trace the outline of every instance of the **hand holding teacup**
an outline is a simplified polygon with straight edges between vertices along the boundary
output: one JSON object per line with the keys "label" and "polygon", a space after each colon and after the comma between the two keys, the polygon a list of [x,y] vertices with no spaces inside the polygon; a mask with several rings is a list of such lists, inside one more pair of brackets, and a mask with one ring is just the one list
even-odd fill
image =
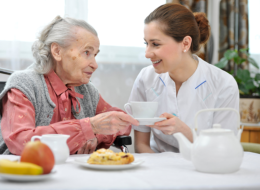
{"label": "hand holding teacup", "polygon": [[122,132],[126,131],[131,124],[134,125],[139,125],[139,123],[137,120],[130,116],[122,112],[114,111],[110,111],[108,112],[102,113],[90,118],[90,122],[94,133],[96,134],[100,134],[109,135],[116,134],[117,132],[122,131]]}
{"label": "hand holding teacup", "polygon": [[153,125],[155,122],[164,120],[166,118],[161,118],[155,117],[158,109],[158,102],[143,102],[131,101],[131,102],[124,105],[124,107],[127,113],[131,116],[137,120],[138,120],[140,125]]}
{"label": "hand holding teacup", "polygon": [[157,112],[158,106],[158,102],[137,102],[131,101],[131,102],[124,105],[124,107],[127,113],[139,121],[140,125],[145,125],[159,130],[166,135],[171,135],[177,132],[181,132],[189,137],[189,140],[192,136],[191,131],[189,127],[182,121],[177,117],[169,113],[164,113],[159,116],[160,117],[155,117]]}
{"label": "hand holding teacup", "polygon": [[182,121],[177,117],[169,113],[163,113],[163,114],[159,116],[162,118],[166,118],[166,120],[154,123],[154,125],[149,125],[149,127],[157,129],[161,131],[166,135],[172,135],[175,133],[179,132],[183,133],[192,143],[192,136],[191,129]]}

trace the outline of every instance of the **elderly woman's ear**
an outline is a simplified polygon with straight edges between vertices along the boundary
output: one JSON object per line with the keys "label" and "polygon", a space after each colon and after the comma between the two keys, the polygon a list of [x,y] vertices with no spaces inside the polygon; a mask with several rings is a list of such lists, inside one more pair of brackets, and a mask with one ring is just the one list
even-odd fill
{"label": "elderly woman's ear", "polygon": [[56,62],[61,61],[62,57],[61,56],[61,47],[56,43],[52,43],[51,46],[51,53],[53,57],[53,58]]}

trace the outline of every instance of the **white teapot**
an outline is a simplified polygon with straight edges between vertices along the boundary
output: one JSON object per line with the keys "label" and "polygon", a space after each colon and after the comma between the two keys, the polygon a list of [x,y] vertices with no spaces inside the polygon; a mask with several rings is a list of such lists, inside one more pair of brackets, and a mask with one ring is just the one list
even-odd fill
{"label": "white teapot", "polygon": [[[201,172],[212,173],[230,173],[238,171],[243,159],[243,149],[240,142],[241,134],[244,129],[240,129],[240,116],[237,110],[230,108],[218,108],[214,109],[208,109],[200,110],[195,116],[195,129],[192,129],[193,137],[193,144],[181,133],[176,133],[172,135],[178,140],[180,152],[185,159],[191,160],[197,170]],[[199,131],[201,135],[197,136],[196,131],[198,127],[197,122],[197,117],[200,113],[208,111],[225,111],[228,110],[236,112],[238,117],[238,134],[235,136],[233,131],[228,129],[222,129],[220,124],[214,124],[213,128]]]}
{"label": "white teapot", "polygon": [[67,144],[67,140],[70,136],[69,135],[59,134],[44,134],[46,135],[38,136],[33,136],[31,139],[31,141],[35,141],[35,139],[40,139],[40,141],[48,145],[52,151],[54,155],[55,160],[55,164],[58,164],[65,163],[70,154],[68,145]]}

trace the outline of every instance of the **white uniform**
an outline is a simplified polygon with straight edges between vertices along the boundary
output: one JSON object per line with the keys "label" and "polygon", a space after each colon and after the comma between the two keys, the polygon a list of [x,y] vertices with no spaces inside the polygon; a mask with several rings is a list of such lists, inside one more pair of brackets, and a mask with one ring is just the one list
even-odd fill
{"label": "white uniform", "polygon": [[[162,113],[167,112],[177,116],[177,117],[191,128],[195,128],[194,119],[195,115],[199,110],[209,108],[221,108],[228,107],[233,108],[239,111],[239,92],[237,84],[232,75],[204,61],[196,56],[193,57],[199,61],[197,69],[191,77],[181,85],[176,98],[176,89],[175,82],[170,77],[168,73],[158,74],[155,72],[153,66],[149,66],[142,69],[135,81],[129,100],[129,101],[155,101],[159,103],[158,111],[156,116],[160,116]],[[237,134],[238,120],[237,116],[234,112],[226,111],[222,112],[210,112],[202,113],[198,118],[198,131],[202,129],[211,128],[213,124],[218,123],[222,125],[222,128],[226,128],[234,130]],[[152,132],[150,144],[152,149],[156,152],[166,152],[164,151],[178,152],[178,141],[171,135],[164,135],[161,131],[145,126],[133,126],[133,129],[142,132]]]}

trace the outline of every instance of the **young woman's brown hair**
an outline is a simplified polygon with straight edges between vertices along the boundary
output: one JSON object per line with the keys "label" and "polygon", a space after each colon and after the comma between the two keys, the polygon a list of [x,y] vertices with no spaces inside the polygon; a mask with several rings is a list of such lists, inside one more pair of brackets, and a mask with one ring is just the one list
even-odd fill
{"label": "young woman's brown hair", "polygon": [[210,26],[205,14],[200,12],[196,13],[192,13],[189,9],[179,4],[168,3],[161,6],[156,9],[145,18],[145,25],[153,21],[154,21],[159,23],[163,32],[167,35],[172,37],[176,42],[181,42],[185,36],[190,36],[192,39],[191,49],[191,53],[196,53],[199,49],[201,44],[205,44],[208,40],[210,35]]}

